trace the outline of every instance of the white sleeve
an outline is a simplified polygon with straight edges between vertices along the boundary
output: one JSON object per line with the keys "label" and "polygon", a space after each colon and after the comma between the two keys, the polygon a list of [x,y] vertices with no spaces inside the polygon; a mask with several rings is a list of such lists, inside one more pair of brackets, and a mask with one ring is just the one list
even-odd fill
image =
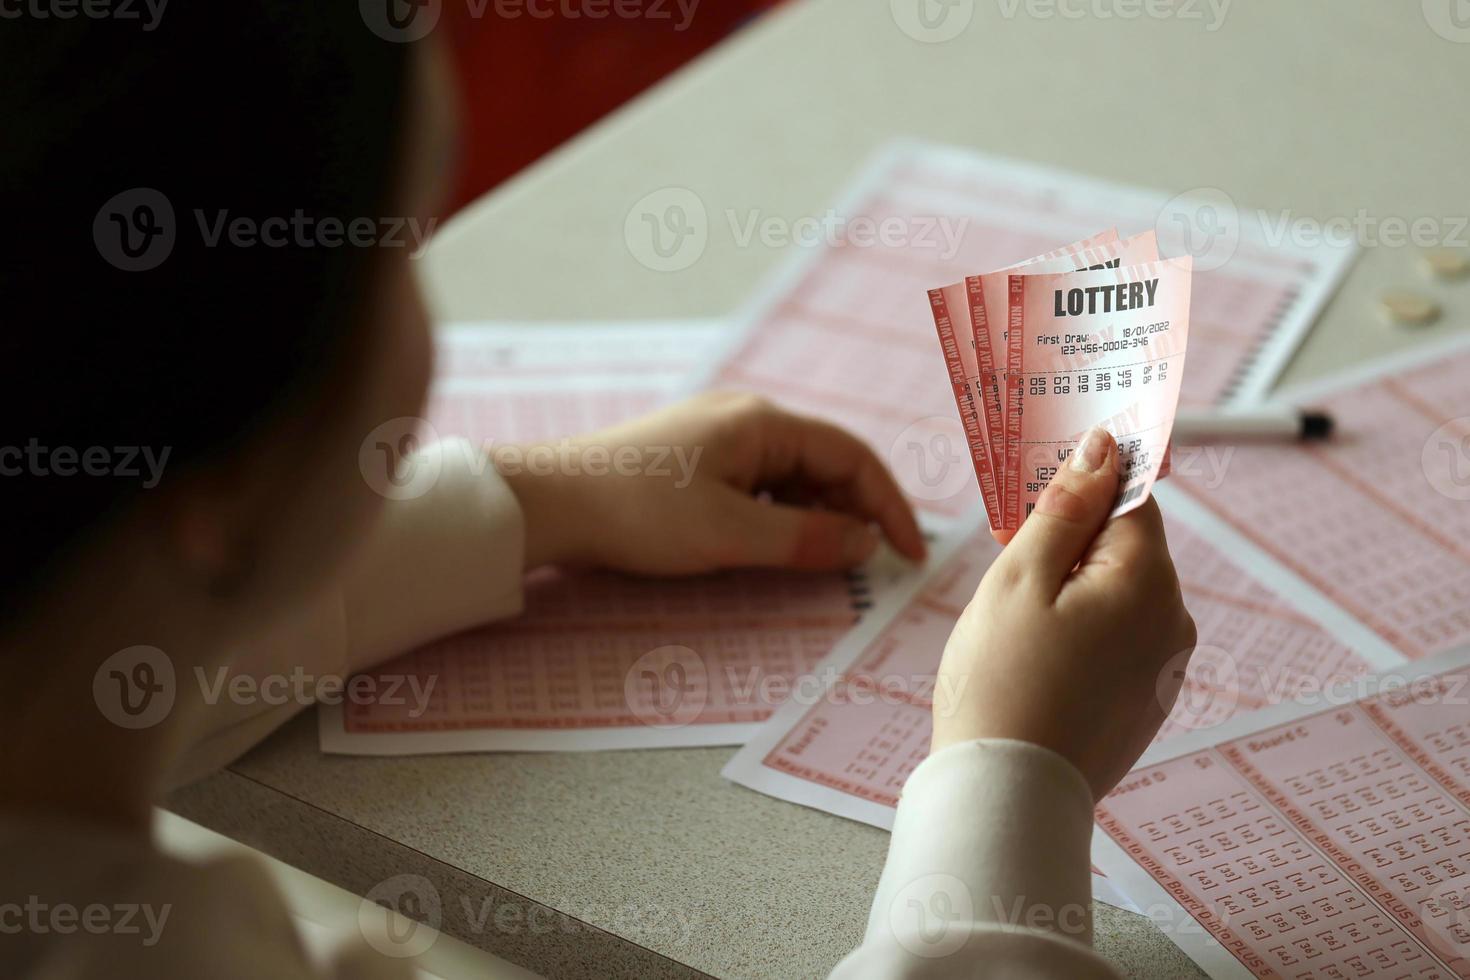
{"label": "white sleeve", "polygon": [[[520,505],[505,481],[477,448],[462,439],[449,439],[423,449],[419,464],[437,467],[433,487],[417,498],[386,502],[378,524],[335,585],[259,635],[224,669],[231,678],[244,675],[260,683],[269,677],[290,677],[296,670],[315,678],[346,678],[429,641],[477,625],[519,614],[523,606],[524,521]],[[217,697],[197,711],[197,730],[175,766],[172,783],[179,786],[218,769],[252,748],[306,706],[303,700],[234,702]]]}
{"label": "white sleeve", "polygon": [[1093,806],[1090,789],[1080,773],[1058,754],[1029,743],[994,738],[953,745],[924,760],[907,781],[897,812],[887,862],[877,890],[863,944],[836,967],[832,980],[880,977],[934,980],[989,977],[1117,980],[1121,975],[1092,950],[1090,848]]}

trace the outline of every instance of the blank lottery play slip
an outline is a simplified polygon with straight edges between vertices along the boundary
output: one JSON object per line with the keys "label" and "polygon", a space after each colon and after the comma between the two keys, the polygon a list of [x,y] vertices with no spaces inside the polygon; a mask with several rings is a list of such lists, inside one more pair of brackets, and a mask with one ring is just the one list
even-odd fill
{"label": "blank lottery play slip", "polygon": [[1043,490],[1087,430],[1101,424],[1114,434],[1119,448],[1120,486],[1114,517],[1139,506],[1166,471],[1168,449],[1184,373],[1188,335],[1192,258],[1160,262],[1154,230],[1120,241],[1114,228],[996,272],[971,276],[927,294],[951,386],[991,528],[1006,541],[1030,513]]}

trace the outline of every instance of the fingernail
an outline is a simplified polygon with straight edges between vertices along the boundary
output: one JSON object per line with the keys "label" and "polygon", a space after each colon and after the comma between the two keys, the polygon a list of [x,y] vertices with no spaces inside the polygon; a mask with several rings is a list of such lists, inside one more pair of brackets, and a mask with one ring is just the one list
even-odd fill
{"label": "fingernail", "polygon": [[1090,473],[1098,471],[1107,459],[1110,439],[1107,430],[1101,427],[1095,427],[1085,434],[1071,458],[1071,467],[1078,472]]}
{"label": "fingernail", "polygon": [[845,532],[843,540],[843,554],[845,562],[849,564],[858,564],[869,558],[877,546],[877,539],[872,530],[865,526],[858,525],[850,528]]}

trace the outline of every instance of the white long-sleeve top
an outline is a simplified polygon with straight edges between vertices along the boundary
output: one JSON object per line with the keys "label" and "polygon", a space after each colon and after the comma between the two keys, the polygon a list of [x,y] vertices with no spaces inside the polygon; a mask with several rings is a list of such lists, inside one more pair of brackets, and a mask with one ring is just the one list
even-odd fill
{"label": "white long-sleeve top", "polygon": [[[1058,755],[1026,743],[987,739],[946,748],[919,766],[906,785],[864,942],[837,966],[833,978],[1113,978],[1119,975],[1091,950],[1089,848],[1093,802],[1082,776]],[[325,974],[311,964],[275,889],[262,868],[236,858],[195,865],[161,855],[149,842],[88,826],[0,822],[0,974],[39,980],[243,978],[396,980],[410,975],[406,964],[363,947],[350,950]],[[440,458],[440,477],[429,494],[388,506],[384,525],[341,586],[242,653],[232,671],[260,677],[301,666],[319,675],[348,674],[439,634],[514,614],[521,609],[524,530],[521,511],[508,487],[490,468],[474,467],[465,443],[430,447]],[[179,782],[213,770],[245,752],[299,710],[297,705],[241,707],[222,701],[211,707],[193,748],[178,765]],[[134,909],[128,924],[136,930],[59,928],[49,915],[68,908]]]}

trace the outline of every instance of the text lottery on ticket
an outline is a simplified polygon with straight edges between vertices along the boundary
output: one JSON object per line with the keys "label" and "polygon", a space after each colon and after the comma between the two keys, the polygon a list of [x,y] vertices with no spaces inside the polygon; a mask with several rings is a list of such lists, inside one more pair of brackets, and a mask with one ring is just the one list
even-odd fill
{"label": "text lottery on ticket", "polygon": [[1042,491],[1088,428],[1100,424],[1111,430],[1120,445],[1121,484],[1116,514],[1123,514],[1145,501],[1154,482],[1168,472],[1168,442],[1177,408],[1188,330],[1191,260],[1159,260],[1152,232],[1119,241],[1110,231],[1001,270],[930,291],[930,303],[992,529],[1015,531],[1031,512]]}

